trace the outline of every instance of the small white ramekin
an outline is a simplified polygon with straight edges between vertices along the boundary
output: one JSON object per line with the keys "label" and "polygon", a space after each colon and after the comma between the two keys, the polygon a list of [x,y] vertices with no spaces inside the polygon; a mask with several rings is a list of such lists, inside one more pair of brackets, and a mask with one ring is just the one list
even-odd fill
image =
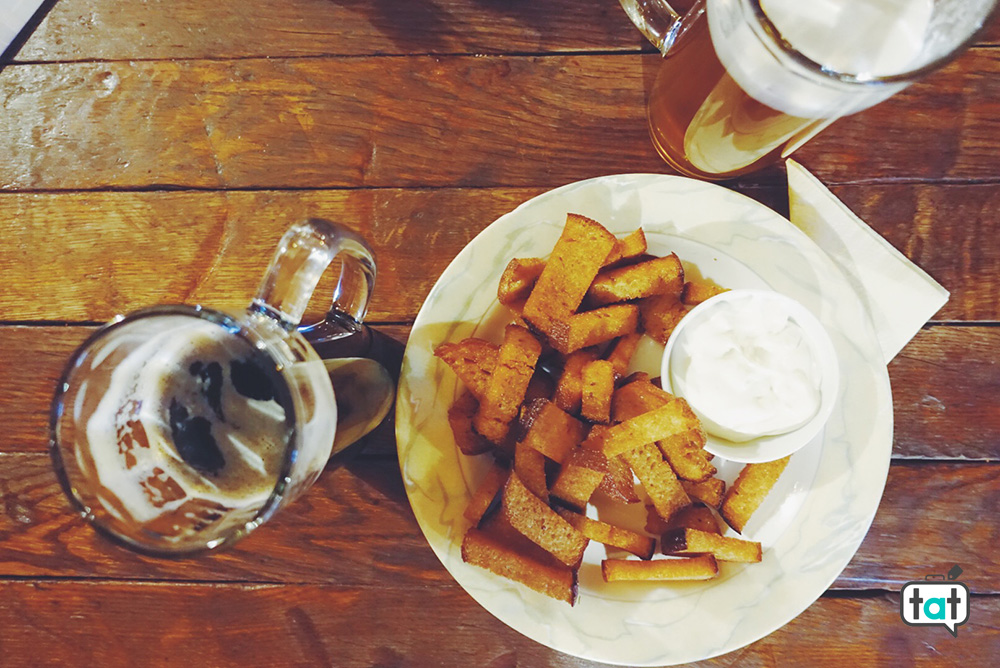
{"label": "small white ramekin", "polygon": [[[820,386],[821,404],[816,414],[807,422],[794,430],[777,435],[761,436],[742,442],[731,441],[713,434],[708,430],[705,449],[712,454],[732,461],[750,463],[771,461],[790,455],[814,440],[820,433],[831,414],[839,392],[840,373],[838,359],[832,342],[826,330],[812,312],[795,300],[775,291],[763,290],[736,289],[723,292],[694,307],[676,326],[665,347],[661,365],[661,382],[665,390],[673,393],[672,366],[679,364],[680,348],[677,344],[692,325],[711,315],[720,305],[750,298],[769,300],[801,328],[816,358],[821,373]],[[691,405],[692,410],[699,415],[699,406]]]}

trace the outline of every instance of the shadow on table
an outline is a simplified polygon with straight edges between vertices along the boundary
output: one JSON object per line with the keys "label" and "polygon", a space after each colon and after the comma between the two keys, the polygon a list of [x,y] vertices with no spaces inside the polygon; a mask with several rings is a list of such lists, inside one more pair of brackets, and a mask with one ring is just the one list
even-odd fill
{"label": "shadow on table", "polygon": [[[354,10],[364,15],[398,50],[411,53],[432,53],[479,52],[485,49],[478,45],[476,35],[461,17],[445,10],[437,3],[426,0],[409,0],[403,4],[395,0],[330,0],[332,4]],[[526,32],[548,35],[557,31],[566,21],[561,7],[534,0],[474,0],[469,4],[479,8],[484,15],[517,20]],[[477,26],[488,25],[488,20],[481,20]],[[594,12],[602,12],[598,5],[593,4]]]}
{"label": "shadow on table", "polygon": [[[317,352],[323,357],[368,357],[377,361],[387,369],[393,381],[394,385],[398,384],[403,356],[405,349],[405,342],[399,341],[375,327],[367,327],[365,333],[327,343],[317,345]],[[363,452],[367,455],[378,456],[395,455],[395,431],[394,410],[391,409],[386,417],[373,431],[331,458],[326,468],[328,471],[341,466],[349,466],[354,459]]]}

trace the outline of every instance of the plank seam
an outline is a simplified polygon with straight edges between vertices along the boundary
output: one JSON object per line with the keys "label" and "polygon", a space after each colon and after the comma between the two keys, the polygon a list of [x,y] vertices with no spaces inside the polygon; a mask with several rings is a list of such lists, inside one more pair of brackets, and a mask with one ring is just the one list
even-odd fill
{"label": "plank seam", "polygon": [[[426,51],[399,53],[336,53],[290,54],[277,56],[257,55],[213,56],[190,56],[151,58],[136,57],[126,58],[71,58],[47,60],[14,58],[8,62],[8,66],[127,63],[166,62],[231,62],[288,60],[351,59],[373,58],[384,59],[425,57],[444,58],[477,58],[481,57],[500,58],[552,58],[590,56],[635,56],[654,55],[658,53],[654,47],[643,44],[638,47],[633,46],[605,49],[587,49],[540,51]],[[968,50],[994,51],[1000,48],[1000,44],[987,42],[972,44]]]}
{"label": "plank seam", "polygon": [[[206,192],[229,193],[252,192],[372,191],[393,190],[405,191],[478,190],[518,189],[529,190],[544,190],[557,186],[548,184],[532,185],[501,183],[479,184],[465,184],[459,183],[443,185],[417,183],[398,185],[319,185],[315,186],[285,185],[204,186],[172,184],[152,184],[129,186],[104,186],[89,188],[14,188],[0,186],[0,197],[25,194],[37,195],[87,193],[201,193]],[[980,178],[961,178],[947,177],[936,179],[917,177],[898,177],[824,182],[829,187],[837,187],[913,185],[955,187],[1000,186],[1000,175]],[[783,178],[777,178],[773,181],[762,181],[738,184],[734,189],[741,191],[764,189],[783,188],[787,185]]]}
{"label": "plank seam", "polygon": [[624,47],[620,49],[575,50],[535,52],[531,51],[476,52],[466,51],[442,52],[427,51],[402,53],[324,53],[274,56],[258,55],[212,56],[192,56],[153,58],[72,58],[48,60],[32,59],[12,59],[6,64],[11,67],[18,66],[127,63],[176,63],[199,62],[221,63],[230,62],[265,61],[338,60],[424,58],[553,58],[588,56],[606,57],[611,56],[633,56],[652,55],[659,53],[652,47],[646,48]]}
{"label": "plank seam", "polygon": [[[380,583],[343,584],[334,582],[314,581],[223,580],[201,579],[150,579],[146,580],[129,578],[71,576],[26,576],[0,575],[0,584],[8,583],[39,584],[82,584],[90,586],[122,585],[139,586],[185,586],[192,587],[205,586],[223,588],[268,588],[291,587],[316,587],[351,590],[364,589],[379,589],[392,590],[400,587],[385,586]],[[831,588],[822,594],[820,598],[841,599],[850,598],[855,599],[880,598],[886,595],[899,595],[899,589],[835,589]],[[1000,592],[991,591],[987,592],[970,592],[973,598],[984,599],[1000,598]],[[442,583],[418,584],[405,589],[440,589]]]}

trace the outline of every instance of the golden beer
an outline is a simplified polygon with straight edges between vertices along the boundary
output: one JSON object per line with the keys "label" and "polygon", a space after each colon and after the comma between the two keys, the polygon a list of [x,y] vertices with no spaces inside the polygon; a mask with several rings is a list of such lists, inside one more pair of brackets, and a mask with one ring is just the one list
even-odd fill
{"label": "golden beer", "polygon": [[674,168],[689,176],[717,180],[735,177],[757,169],[778,159],[826,125],[826,119],[801,118],[781,112],[760,102],[743,90],[722,65],[714,49],[707,21],[702,20],[695,23],[678,45],[665,59],[657,75],[648,103],[648,118],[651,138],[659,154]]}

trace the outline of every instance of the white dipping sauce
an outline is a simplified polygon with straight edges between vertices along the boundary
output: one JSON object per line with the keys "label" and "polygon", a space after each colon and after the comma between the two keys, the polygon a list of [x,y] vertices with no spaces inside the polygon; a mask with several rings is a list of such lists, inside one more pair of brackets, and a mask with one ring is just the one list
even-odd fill
{"label": "white dipping sauce", "polygon": [[782,296],[750,291],[736,299],[716,299],[711,307],[690,313],[670,352],[670,379],[674,393],[685,398],[711,435],[736,442],[743,442],[761,437],[788,433],[809,422],[818,412],[822,403],[822,366],[805,330],[796,321]]}

